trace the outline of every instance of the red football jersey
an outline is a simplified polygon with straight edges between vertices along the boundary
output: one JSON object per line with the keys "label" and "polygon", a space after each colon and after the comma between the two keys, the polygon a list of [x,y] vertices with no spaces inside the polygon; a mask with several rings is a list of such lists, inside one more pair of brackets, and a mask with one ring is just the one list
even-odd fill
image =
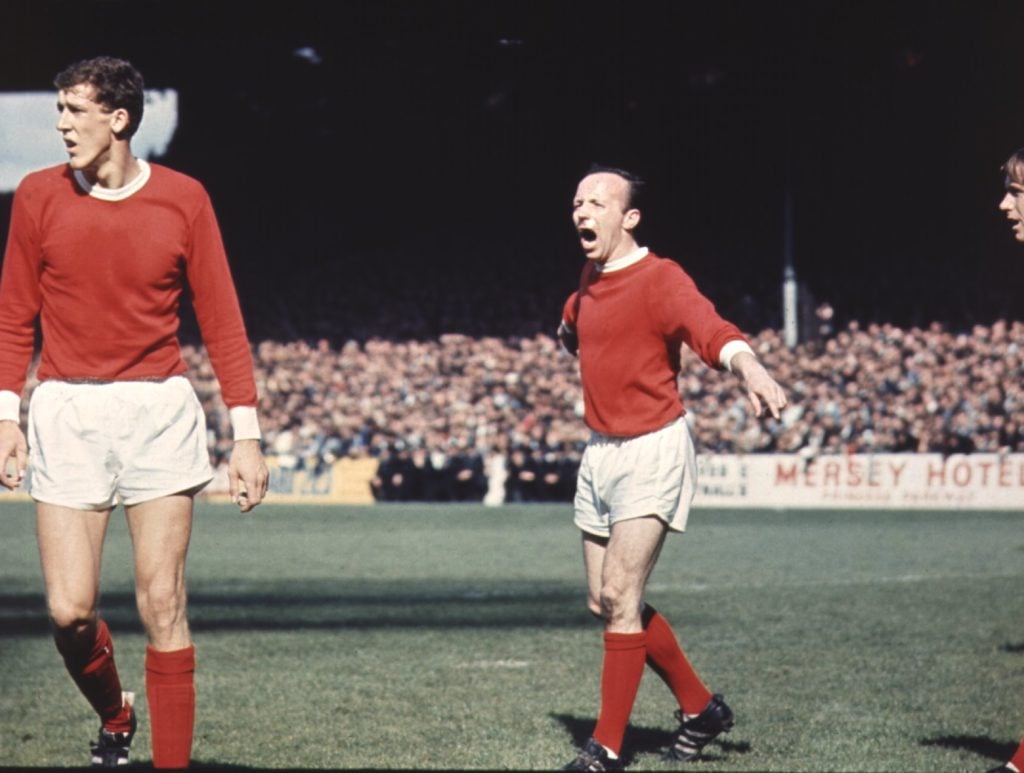
{"label": "red football jersey", "polygon": [[563,319],[575,327],[579,342],[578,352],[585,407],[584,421],[593,430],[613,436],[632,437],[661,428],[685,413],[677,383],[681,365],[680,347],[684,342],[709,366],[721,370],[720,353],[729,341],[746,341],[738,327],[720,317],[710,300],[700,292],[692,279],[676,262],[650,254],[621,270],[601,272],[590,262],[583,269],[579,290],[571,295],[564,307]]}
{"label": "red football jersey", "polygon": [[141,186],[120,198],[94,196],[82,189],[69,165],[63,164],[27,175],[16,190],[0,286],[0,390],[22,391],[34,348],[34,325],[38,316],[43,334],[38,379],[70,379],[129,380],[167,377],[186,372],[177,337],[180,294],[188,286],[203,339],[228,408],[257,405],[257,396],[250,348],[218,224],[208,194],[197,180],[159,165],[148,164],[149,177]]}

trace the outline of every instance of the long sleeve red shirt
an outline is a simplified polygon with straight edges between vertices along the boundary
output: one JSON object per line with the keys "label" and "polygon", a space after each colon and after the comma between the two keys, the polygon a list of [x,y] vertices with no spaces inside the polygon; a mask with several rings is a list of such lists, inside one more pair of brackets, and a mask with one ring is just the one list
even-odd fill
{"label": "long sleeve red shirt", "polygon": [[136,191],[115,200],[89,195],[65,163],[27,175],[16,191],[0,284],[0,389],[21,394],[34,350],[34,324],[38,317],[43,332],[38,379],[131,380],[168,377],[186,372],[177,337],[180,296],[186,286],[191,293],[197,320],[227,407],[256,406],[257,396],[250,348],[217,221],[207,193],[198,181],[159,165],[149,164],[149,178]]}
{"label": "long sleeve red shirt", "polygon": [[746,341],[739,328],[719,316],[710,300],[700,293],[693,280],[676,262],[650,254],[621,270],[600,272],[590,262],[583,269],[579,290],[569,297],[562,312],[565,321],[575,327],[579,343],[578,353],[584,398],[584,420],[591,429],[611,436],[632,437],[659,429],[685,413],[677,383],[681,365],[680,345],[685,343],[709,366],[721,370],[721,348],[731,341]]}

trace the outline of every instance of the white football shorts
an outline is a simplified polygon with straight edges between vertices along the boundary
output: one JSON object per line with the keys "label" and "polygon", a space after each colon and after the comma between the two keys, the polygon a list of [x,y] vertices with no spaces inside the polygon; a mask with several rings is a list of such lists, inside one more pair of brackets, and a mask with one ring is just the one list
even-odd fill
{"label": "white football shorts", "polygon": [[191,384],[183,375],[160,381],[133,381],[102,383],[88,383],[48,380],[35,387],[30,401],[28,423],[29,465],[28,494],[37,501],[83,510],[102,510],[114,506],[118,500],[127,506],[202,487],[212,479],[204,413]]}
{"label": "white football shorts", "polygon": [[608,436],[596,432],[592,434],[581,460],[574,504],[576,525],[585,532],[600,537],[609,537],[612,523],[646,516],[656,516],[665,522],[670,530],[681,532],[685,530],[690,508],[696,489],[696,454],[686,421],[681,417],[664,428],[639,436],[628,438]]}

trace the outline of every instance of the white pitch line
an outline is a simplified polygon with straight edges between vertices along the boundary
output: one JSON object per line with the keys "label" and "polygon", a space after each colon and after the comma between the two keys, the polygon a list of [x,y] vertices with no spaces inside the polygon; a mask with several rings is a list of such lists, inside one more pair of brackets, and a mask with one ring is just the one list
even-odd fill
{"label": "white pitch line", "polygon": [[525,668],[531,666],[529,661],[509,659],[501,659],[497,660],[483,660],[459,663],[459,668],[485,668],[508,669],[516,669]]}

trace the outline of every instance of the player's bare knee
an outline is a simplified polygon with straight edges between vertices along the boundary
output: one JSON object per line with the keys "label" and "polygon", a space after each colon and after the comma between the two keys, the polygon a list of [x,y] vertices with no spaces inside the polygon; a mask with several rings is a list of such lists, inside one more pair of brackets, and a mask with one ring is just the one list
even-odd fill
{"label": "player's bare knee", "polygon": [[151,594],[139,599],[139,612],[144,618],[162,622],[170,622],[183,615],[185,606],[184,596],[172,595]]}
{"label": "player's bare knee", "polygon": [[623,608],[623,595],[618,589],[613,586],[606,586],[602,588],[599,605],[601,617],[609,622],[620,616]]}
{"label": "player's bare knee", "polygon": [[609,584],[602,588],[600,601],[601,607],[601,616],[609,625],[634,624],[638,623],[643,605],[635,590],[628,586],[624,588],[614,584]]}
{"label": "player's bare knee", "polygon": [[144,592],[140,591],[137,598],[140,615],[148,632],[158,637],[163,633],[173,630],[184,619],[186,603],[185,594],[175,589],[165,589],[151,588]]}
{"label": "player's bare knee", "polygon": [[95,607],[71,602],[51,601],[48,606],[48,612],[55,634],[63,638],[78,636],[94,625],[97,618],[97,611]]}
{"label": "player's bare knee", "polygon": [[588,611],[594,616],[599,619],[604,619],[604,612],[600,600],[592,597],[588,597],[587,606]]}

